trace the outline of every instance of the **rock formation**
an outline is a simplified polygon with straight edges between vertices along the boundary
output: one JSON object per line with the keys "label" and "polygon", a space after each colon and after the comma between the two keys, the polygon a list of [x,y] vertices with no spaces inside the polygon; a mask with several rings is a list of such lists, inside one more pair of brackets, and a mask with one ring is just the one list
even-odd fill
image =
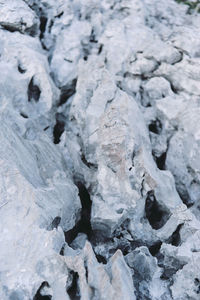
{"label": "rock formation", "polygon": [[197,1],[191,1],[190,5],[170,0],[16,0],[0,0],[0,164],[1,168],[0,175],[0,300],[37,300],[42,299],[71,300],[198,300],[200,296],[200,136],[200,15]]}

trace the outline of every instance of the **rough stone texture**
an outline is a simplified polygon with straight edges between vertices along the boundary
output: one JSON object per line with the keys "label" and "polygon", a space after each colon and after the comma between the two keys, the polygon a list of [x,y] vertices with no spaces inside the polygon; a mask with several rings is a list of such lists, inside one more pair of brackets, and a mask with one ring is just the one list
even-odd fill
{"label": "rough stone texture", "polygon": [[11,300],[49,299],[60,300],[80,299],[158,300],[199,300],[200,290],[200,177],[199,155],[200,151],[199,117],[200,75],[200,17],[197,6],[179,4],[173,0],[83,0],[48,0],[30,0],[6,1],[0,0],[0,166],[0,220],[0,299]]}
{"label": "rough stone texture", "polygon": [[1,13],[0,20],[0,26],[5,29],[11,32],[18,31],[22,33],[26,33],[33,36],[38,34],[39,26],[39,21],[37,17],[33,11],[25,4],[23,0],[1,0],[0,3],[0,9]]}

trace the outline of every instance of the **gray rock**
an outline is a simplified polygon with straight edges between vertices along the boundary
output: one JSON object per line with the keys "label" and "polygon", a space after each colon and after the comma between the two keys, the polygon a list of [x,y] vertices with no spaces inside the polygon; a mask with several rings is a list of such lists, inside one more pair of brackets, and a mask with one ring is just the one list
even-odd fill
{"label": "gray rock", "polygon": [[33,0],[6,1],[0,0],[0,158],[0,192],[1,196],[0,205],[0,259],[0,298],[6,300],[51,298],[56,300],[73,299],[88,299],[172,300],[199,299],[200,287],[199,268],[198,264],[200,248],[199,180],[199,94],[200,69],[199,50],[200,38],[199,33],[200,15],[191,9],[188,15],[188,6],[172,0],[111,0],[59,1]]}
{"label": "gray rock", "polygon": [[[64,242],[64,235],[62,229],[66,231],[72,228],[79,217],[80,211],[80,201],[78,197],[77,189],[73,184],[69,176],[67,176],[62,161],[62,157],[48,138],[43,135],[34,143],[20,138],[14,130],[7,124],[6,119],[1,116],[2,131],[0,137],[2,147],[0,148],[1,164],[1,207],[0,212],[2,221],[0,230],[1,232],[1,245],[0,256],[5,258],[1,260],[1,286],[0,293],[2,299],[9,299],[15,294],[26,299],[33,298],[39,286],[44,280],[42,273],[45,268],[45,264],[44,259],[49,259],[48,264],[53,264],[57,259],[53,257],[59,252]],[[73,200],[73,206],[70,204]]]}
{"label": "gray rock", "polygon": [[1,16],[0,19],[0,26],[11,32],[16,31],[29,34],[33,36],[37,35],[37,34],[39,30],[39,21],[37,17],[33,11],[21,0],[18,1],[14,0],[1,0],[0,3]]}

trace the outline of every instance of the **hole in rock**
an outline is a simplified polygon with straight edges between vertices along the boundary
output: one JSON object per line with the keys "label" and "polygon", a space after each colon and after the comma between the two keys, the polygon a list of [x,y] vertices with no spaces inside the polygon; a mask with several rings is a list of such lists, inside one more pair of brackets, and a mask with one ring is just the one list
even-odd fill
{"label": "hole in rock", "polygon": [[100,44],[98,52],[98,55],[100,55],[103,49],[103,44]]}
{"label": "hole in rock", "polygon": [[21,112],[20,114],[22,117],[27,119],[28,117],[26,114]]}
{"label": "hole in rock", "polygon": [[63,11],[57,15],[56,18],[61,18],[61,17],[64,13],[64,11]]}
{"label": "hole in rock", "polygon": [[184,224],[181,224],[177,226],[177,228],[172,235],[168,240],[167,242],[173,245],[173,246],[177,246],[176,247],[180,245],[181,244],[180,231],[180,230],[183,225]]}
{"label": "hole in rock", "polygon": [[178,90],[170,81],[170,86],[172,91],[176,94],[178,94]]}
{"label": "hole in rock", "polygon": [[68,287],[67,292],[71,300],[76,300],[80,299],[79,290],[78,282],[79,278],[79,276],[77,272],[71,271],[70,274],[72,277],[72,281],[70,287]]}
{"label": "hole in rock", "polygon": [[197,278],[195,278],[194,281],[195,285],[196,285],[200,284],[200,280]]}
{"label": "hole in rock", "polygon": [[34,78],[32,77],[30,82],[28,86],[28,101],[31,101],[32,99],[36,101],[37,103],[39,100],[41,92],[38,86],[34,84]]}
{"label": "hole in rock", "polygon": [[97,169],[95,168],[99,167],[95,164],[88,162],[84,154],[85,153],[82,153],[81,158],[82,162],[89,168],[93,167],[93,168]]}
{"label": "hole in rock", "polygon": [[200,294],[200,284],[196,291],[197,294]]}
{"label": "hole in rock", "polygon": [[73,79],[71,82],[61,88],[61,91],[60,98],[58,106],[62,105],[67,102],[67,101],[76,91],[76,87],[77,79]]}
{"label": "hole in rock", "polygon": [[165,170],[165,166],[166,156],[166,152],[165,152],[159,157],[154,158],[156,159],[156,161],[157,167],[161,170]]}
{"label": "hole in rock", "polygon": [[195,278],[194,281],[194,283],[196,287],[195,292],[198,294],[200,294],[200,280],[197,278]]}
{"label": "hole in rock", "polygon": [[165,210],[159,204],[156,199],[153,191],[149,191],[147,194],[147,196],[145,206],[145,211],[146,217],[148,220],[152,228],[158,230],[156,229],[160,229],[166,223],[170,216],[170,214]]}
{"label": "hole in rock", "polygon": [[156,134],[160,134],[162,130],[162,125],[160,121],[161,120],[155,119],[157,120],[153,120],[149,125],[149,131],[150,131]]}
{"label": "hole in rock", "polygon": [[20,30],[13,25],[11,24],[1,24],[2,27],[6,30],[10,32],[13,32],[18,31]]}
{"label": "hole in rock", "polygon": [[45,16],[41,16],[40,19],[40,38],[41,40],[44,36],[45,28],[46,30],[47,18]]}
{"label": "hole in rock", "polygon": [[152,256],[156,256],[158,253],[161,247],[162,243],[163,242],[159,241],[157,242],[151,246],[149,248],[149,252],[150,252]]}
{"label": "hole in rock", "polygon": [[64,244],[61,249],[59,254],[62,256],[64,256],[64,254],[65,244]]}
{"label": "hole in rock", "polygon": [[97,43],[98,42],[95,37],[94,29],[93,28],[90,36],[90,42],[93,43]]}
{"label": "hole in rock", "polygon": [[97,260],[99,263],[107,264],[107,260],[104,258],[105,257],[99,254],[97,254],[95,253]]}
{"label": "hole in rock", "polygon": [[43,288],[45,287],[49,287],[48,281],[47,283],[46,281],[42,283],[33,299],[34,300],[48,300],[52,299],[52,296],[48,295],[41,295],[41,293],[40,293]]}
{"label": "hole in rock", "polygon": [[22,74],[24,74],[26,72],[26,68],[25,70],[19,63],[18,67],[18,71]]}
{"label": "hole in rock", "polygon": [[55,220],[53,220],[51,225],[52,229],[57,228],[61,221],[61,217],[59,216],[58,216],[53,219]]}
{"label": "hole in rock", "polygon": [[85,233],[88,237],[88,239],[90,239],[92,231],[90,219],[91,217],[91,210],[92,202],[89,195],[88,191],[83,183],[79,182],[76,183],[79,191],[79,196],[81,201],[82,209],[81,213],[81,217],[77,224],[70,230],[66,232],[65,233],[65,239],[68,244],[72,244],[70,243],[75,239],[79,232],[80,233]]}
{"label": "hole in rock", "polygon": [[65,116],[61,113],[57,113],[56,116],[56,125],[55,125],[53,130],[54,144],[58,144],[60,142],[60,138],[63,132],[64,132],[65,124]]}

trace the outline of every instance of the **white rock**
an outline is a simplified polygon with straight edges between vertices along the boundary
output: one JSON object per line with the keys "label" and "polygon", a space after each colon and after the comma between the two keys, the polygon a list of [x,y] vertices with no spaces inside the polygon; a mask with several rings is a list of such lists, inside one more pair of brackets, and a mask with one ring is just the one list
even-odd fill
{"label": "white rock", "polygon": [[24,1],[20,0],[1,0],[0,3],[1,16],[0,17],[0,25],[4,28],[12,32],[14,31],[18,31],[22,33],[26,33],[31,35],[34,36],[38,33],[39,27],[39,23],[38,19],[33,10],[30,9],[29,6],[24,3]]}

